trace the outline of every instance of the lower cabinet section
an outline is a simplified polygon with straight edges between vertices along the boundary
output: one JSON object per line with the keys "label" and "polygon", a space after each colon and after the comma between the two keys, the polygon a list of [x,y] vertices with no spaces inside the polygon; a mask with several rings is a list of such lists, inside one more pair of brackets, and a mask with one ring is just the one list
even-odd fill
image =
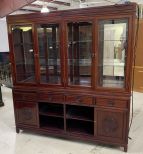
{"label": "lower cabinet section", "polygon": [[92,105],[78,104],[67,102],[57,103],[57,99],[54,103],[52,98],[52,102],[43,100],[39,101],[23,101],[25,100],[20,101],[16,100],[14,104],[15,106],[15,111],[17,128],[25,128],[30,129],[32,128],[38,131],[47,133],[53,135],[57,134],[61,136],[76,137],[83,140],[87,139],[93,141],[102,143],[107,143],[124,146],[126,152],[127,148],[127,125],[128,123],[126,107],[127,107],[127,102],[118,101],[121,105],[116,104],[110,107],[106,100],[98,101],[97,106],[96,104]]}
{"label": "lower cabinet section", "polygon": [[37,109],[37,107],[35,103],[28,102],[24,103],[26,102],[15,102],[15,108],[16,122],[19,124],[34,125],[38,125]]}

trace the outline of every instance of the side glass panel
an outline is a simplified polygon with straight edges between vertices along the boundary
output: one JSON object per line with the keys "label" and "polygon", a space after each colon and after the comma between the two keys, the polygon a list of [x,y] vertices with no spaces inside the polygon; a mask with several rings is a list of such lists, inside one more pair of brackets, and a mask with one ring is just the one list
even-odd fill
{"label": "side glass panel", "polygon": [[25,82],[23,83],[30,82],[35,82],[35,74],[34,57],[33,43],[32,32],[32,26],[28,25],[26,26],[22,26],[16,25],[18,26],[13,26],[12,29],[13,44],[14,50],[13,49],[14,54],[16,69],[16,76],[17,82]]}
{"label": "side glass panel", "polygon": [[92,23],[90,22],[72,22],[67,24],[68,28],[68,79],[69,85],[76,85],[87,86],[91,86],[91,62],[92,44]]}
{"label": "side glass panel", "polygon": [[56,84],[60,84],[61,82],[61,74],[60,57],[60,50],[59,43],[60,45],[59,38],[59,25],[57,24],[41,24],[43,25],[39,25],[37,29],[38,35],[39,49],[39,53],[40,71],[40,77],[41,75],[40,82],[43,83]]}
{"label": "side glass panel", "polygon": [[124,88],[125,86],[125,66],[126,58],[128,30],[128,20],[122,20],[116,19],[118,20],[101,20],[99,23],[99,66],[98,64],[99,75],[98,82],[99,86],[106,87],[120,88]]}

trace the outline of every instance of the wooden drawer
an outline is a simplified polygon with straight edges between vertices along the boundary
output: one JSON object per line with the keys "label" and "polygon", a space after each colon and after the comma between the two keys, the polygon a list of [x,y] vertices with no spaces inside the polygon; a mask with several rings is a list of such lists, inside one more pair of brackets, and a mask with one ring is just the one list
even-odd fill
{"label": "wooden drawer", "polygon": [[73,95],[67,95],[66,98],[66,102],[70,103],[74,103],[83,104],[92,105],[93,103],[93,97],[89,96]]}
{"label": "wooden drawer", "polygon": [[51,92],[47,93],[38,93],[38,100],[41,101],[45,101],[58,103],[62,102],[60,103],[64,102],[64,95],[60,93],[54,93]]}
{"label": "wooden drawer", "polygon": [[123,108],[127,108],[127,101],[121,100],[108,99],[104,98],[106,99],[102,98],[97,98],[96,101],[96,105],[98,106],[111,107]]}
{"label": "wooden drawer", "polygon": [[36,97],[36,93],[20,92],[14,92],[13,95],[15,100],[28,101],[26,100],[31,101],[36,101],[37,95]]}

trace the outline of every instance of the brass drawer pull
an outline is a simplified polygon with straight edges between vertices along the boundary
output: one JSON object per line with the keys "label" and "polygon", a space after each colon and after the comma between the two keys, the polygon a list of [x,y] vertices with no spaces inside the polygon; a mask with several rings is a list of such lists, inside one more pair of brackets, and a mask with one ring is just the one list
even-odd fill
{"label": "brass drawer pull", "polygon": [[51,102],[52,101],[52,97],[49,97],[48,100],[49,101]]}
{"label": "brass drawer pull", "polygon": [[80,96],[77,96],[76,98],[76,102],[80,103],[81,99]]}
{"label": "brass drawer pull", "polygon": [[108,104],[108,106],[112,107],[116,104],[112,101],[109,101]]}

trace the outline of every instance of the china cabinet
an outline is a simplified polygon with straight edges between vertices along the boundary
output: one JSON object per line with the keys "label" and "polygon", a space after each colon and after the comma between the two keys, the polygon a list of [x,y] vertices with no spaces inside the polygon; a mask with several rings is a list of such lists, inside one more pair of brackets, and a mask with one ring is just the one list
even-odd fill
{"label": "china cabinet", "polygon": [[13,95],[16,126],[17,134],[20,129],[25,130],[33,131],[50,135],[82,140],[114,145],[124,147],[124,151],[127,151],[130,107],[131,83],[131,75],[133,56],[134,34],[134,29],[136,14],[136,3],[130,3],[129,4],[98,7],[53,12],[45,14],[38,13],[22,15],[12,15],[7,17],[9,38],[11,61],[12,65],[13,83]]}

